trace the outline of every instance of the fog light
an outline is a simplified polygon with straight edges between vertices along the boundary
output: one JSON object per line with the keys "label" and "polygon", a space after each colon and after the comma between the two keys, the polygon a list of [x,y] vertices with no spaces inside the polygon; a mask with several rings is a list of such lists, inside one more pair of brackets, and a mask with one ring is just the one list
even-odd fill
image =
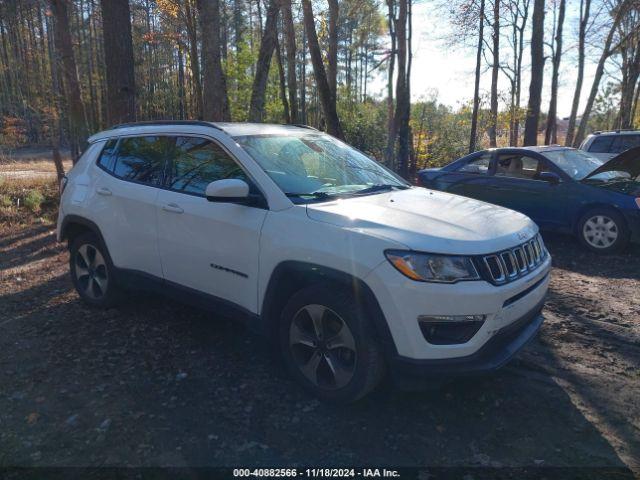
{"label": "fog light", "polygon": [[458,315],[450,316],[428,315],[422,315],[418,317],[419,326],[426,341],[435,345],[448,345],[465,343],[471,339],[479,330],[482,326],[486,318],[486,315]]}

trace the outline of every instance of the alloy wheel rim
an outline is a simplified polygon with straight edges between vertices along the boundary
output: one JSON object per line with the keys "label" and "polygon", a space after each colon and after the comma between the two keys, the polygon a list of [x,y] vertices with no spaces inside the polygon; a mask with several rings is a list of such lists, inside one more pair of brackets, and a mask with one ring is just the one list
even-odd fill
{"label": "alloy wheel rim", "polygon": [[601,249],[607,248],[614,244],[618,237],[619,233],[617,225],[611,218],[605,215],[595,215],[586,221],[583,228],[583,235],[588,244],[596,248]]}
{"label": "alloy wheel rim", "polygon": [[83,293],[92,299],[100,299],[106,294],[108,286],[108,275],[106,263],[104,258],[100,251],[92,245],[88,244],[84,244],[78,249],[75,259],[75,271],[78,284]]}
{"label": "alloy wheel rim", "polygon": [[336,312],[322,305],[312,304],[303,307],[295,314],[289,330],[289,345],[295,364],[302,374],[317,387],[330,390],[337,390],[347,385],[351,380],[355,372],[357,357],[355,340],[351,331],[347,324]]}

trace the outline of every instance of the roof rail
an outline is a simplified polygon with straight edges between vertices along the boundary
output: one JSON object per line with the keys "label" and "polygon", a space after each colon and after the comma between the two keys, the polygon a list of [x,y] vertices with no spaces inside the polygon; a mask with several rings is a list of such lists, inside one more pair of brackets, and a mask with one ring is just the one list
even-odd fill
{"label": "roof rail", "polygon": [[640,132],[640,129],[630,128],[628,129],[619,129],[602,131],[602,130],[597,131],[593,132],[593,135],[608,134],[612,133],[633,132]]}
{"label": "roof rail", "polygon": [[212,122],[197,120],[152,120],[150,121],[143,121],[124,123],[115,125],[109,128],[112,129],[118,129],[131,127],[144,126],[149,126],[174,125],[182,125],[203,126],[215,128],[219,130],[223,130]]}
{"label": "roof rail", "polygon": [[294,126],[296,127],[309,129],[317,131],[320,131],[316,128],[305,124],[284,124],[287,125]]}

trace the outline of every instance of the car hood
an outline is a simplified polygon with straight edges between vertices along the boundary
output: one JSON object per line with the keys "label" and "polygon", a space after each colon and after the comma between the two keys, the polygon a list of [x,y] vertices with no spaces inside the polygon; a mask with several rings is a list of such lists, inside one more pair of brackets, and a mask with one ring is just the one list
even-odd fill
{"label": "car hood", "polygon": [[388,239],[414,250],[436,253],[461,254],[485,254],[509,248],[524,242],[536,234],[538,227],[527,217],[514,211],[483,202],[443,192],[414,187],[410,189],[365,196],[340,199],[335,201],[307,205],[307,214],[312,219]]}
{"label": "car hood", "polygon": [[640,178],[640,147],[635,147],[617,155],[593,171],[585,177],[585,180],[604,172],[616,171],[629,173],[632,179]]}

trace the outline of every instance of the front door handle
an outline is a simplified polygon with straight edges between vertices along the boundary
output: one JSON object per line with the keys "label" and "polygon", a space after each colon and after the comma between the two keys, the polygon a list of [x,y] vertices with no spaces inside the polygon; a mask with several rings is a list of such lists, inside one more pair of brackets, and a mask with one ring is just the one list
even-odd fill
{"label": "front door handle", "polygon": [[183,208],[182,208],[178,205],[174,203],[168,203],[170,204],[163,205],[162,209],[167,212],[176,213],[180,214],[184,212]]}
{"label": "front door handle", "polygon": [[111,196],[112,194],[111,190],[105,187],[102,187],[97,189],[97,193],[100,195],[107,196]]}

